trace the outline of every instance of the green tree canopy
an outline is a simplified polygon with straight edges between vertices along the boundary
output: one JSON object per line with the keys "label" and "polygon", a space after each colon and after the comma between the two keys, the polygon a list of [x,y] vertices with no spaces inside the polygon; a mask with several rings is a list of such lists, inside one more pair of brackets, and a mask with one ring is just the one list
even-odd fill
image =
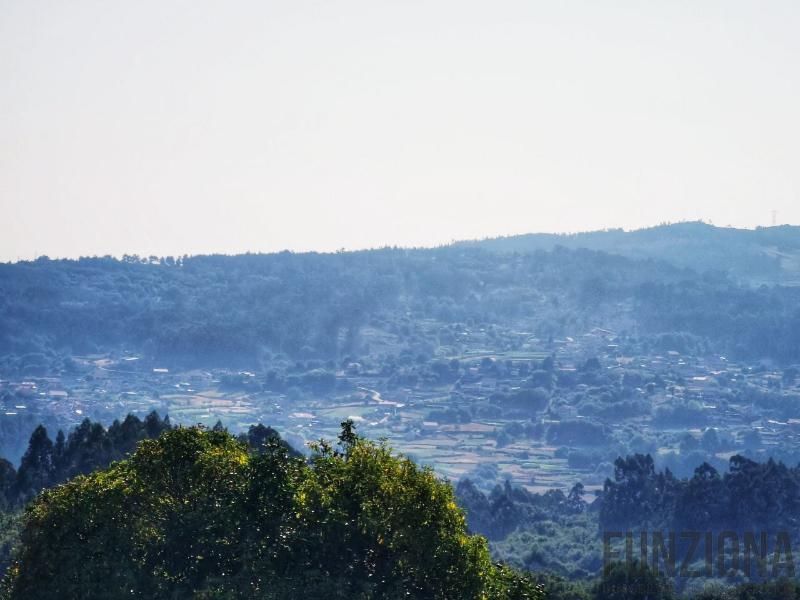
{"label": "green tree canopy", "polygon": [[290,455],[285,446],[273,441],[261,452],[248,452],[247,447],[226,432],[191,428],[174,429],[153,440],[143,441],[131,458],[43,493],[27,510],[18,559],[5,578],[5,596],[12,599],[63,598],[442,598],[539,598],[542,590],[528,578],[491,563],[484,538],[467,535],[463,514],[455,503],[452,488],[412,462],[395,456],[388,447],[360,439],[346,422],[337,449],[320,441],[309,461]]}

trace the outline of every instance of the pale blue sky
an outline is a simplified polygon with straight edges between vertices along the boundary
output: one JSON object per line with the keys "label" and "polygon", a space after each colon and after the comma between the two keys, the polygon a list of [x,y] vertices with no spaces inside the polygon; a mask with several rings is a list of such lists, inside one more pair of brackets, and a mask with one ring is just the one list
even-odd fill
{"label": "pale blue sky", "polygon": [[800,3],[793,1],[472,1],[458,0],[338,1],[0,0],[0,259],[97,254],[160,254],[354,248],[388,245],[430,245],[457,239],[536,231],[574,231],[618,226],[633,228],[668,221],[703,219],[722,225],[768,225],[774,208],[780,222],[800,223]]}

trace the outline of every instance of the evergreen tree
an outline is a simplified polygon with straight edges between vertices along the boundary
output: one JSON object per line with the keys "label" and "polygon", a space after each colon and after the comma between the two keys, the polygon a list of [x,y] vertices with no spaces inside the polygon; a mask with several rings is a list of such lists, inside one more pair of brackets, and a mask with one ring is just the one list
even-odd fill
{"label": "evergreen tree", "polygon": [[29,497],[50,486],[54,483],[55,468],[54,459],[54,447],[44,426],[40,425],[32,433],[27,450],[22,458],[18,472],[16,486],[18,496]]}

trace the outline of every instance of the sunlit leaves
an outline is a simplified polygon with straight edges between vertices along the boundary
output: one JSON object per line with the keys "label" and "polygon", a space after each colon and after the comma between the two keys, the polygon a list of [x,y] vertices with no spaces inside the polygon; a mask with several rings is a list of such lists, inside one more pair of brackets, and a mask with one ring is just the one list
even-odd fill
{"label": "sunlit leaves", "polygon": [[347,422],[340,437],[340,451],[322,442],[308,462],[293,456],[277,441],[268,442],[261,453],[249,453],[247,447],[223,431],[208,431],[195,428],[170,430],[160,438],[143,442],[132,458],[44,493],[27,511],[18,564],[10,571],[7,593],[10,598],[323,598],[534,598],[540,596],[538,588],[512,571],[492,566],[484,539],[467,535],[463,516],[455,503],[452,488],[409,460],[394,456],[388,446],[361,440]]}

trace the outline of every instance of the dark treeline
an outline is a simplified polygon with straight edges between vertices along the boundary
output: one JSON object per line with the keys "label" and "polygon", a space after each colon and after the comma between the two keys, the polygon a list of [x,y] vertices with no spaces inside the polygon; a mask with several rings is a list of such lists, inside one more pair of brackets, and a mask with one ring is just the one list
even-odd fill
{"label": "dark treeline", "polygon": [[598,514],[599,531],[627,531],[650,530],[679,531],[782,531],[795,532],[800,524],[800,465],[791,467],[772,459],[760,463],[739,455],[731,456],[728,472],[721,473],[706,462],[696,468],[692,477],[679,479],[668,470],[656,471],[653,460],[649,455],[637,454],[615,460],[613,479],[608,479],[597,501],[587,505],[582,484],[576,484],[568,494],[558,490],[551,490],[543,494],[534,494],[508,484],[498,485],[488,494],[482,493],[468,478],[458,483],[457,494],[467,511],[470,527],[492,539],[500,539],[521,525],[549,519],[556,515],[573,515],[589,509]]}
{"label": "dark treeline", "polygon": [[0,265],[0,354],[4,370],[35,374],[52,366],[69,369],[60,356],[123,349],[173,363],[226,365],[256,363],[268,352],[300,358],[329,358],[359,353],[359,330],[369,324],[402,334],[404,319],[432,318],[444,323],[510,323],[521,318],[536,320],[540,336],[562,335],[610,322],[622,314],[632,317],[638,335],[684,333],[714,342],[714,348],[746,358],[772,358],[785,362],[800,361],[800,288],[778,287],[751,288],[738,285],[721,274],[695,272],[653,260],[633,260],[597,251],[558,249],[521,254],[502,254],[464,246],[424,250],[387,249],[349,253],[204,256],[183,259],[87,258],[74,261],[48,259]]}
{"label": "dark treeline", "polygon": [[651,456],[639,454],[616,460],[613,480],[607,480],[600,501],[600,527],[604,530],[632,530],[711,531],[796,532],[800,521],[800,466],[791,467],[771,459],[761,464],[739,455],[731,457],[728,471],[722,474],[706,462],[697,467],[692,478],[677,478],[668,470],[656,471]]}
{"label": "dark treeline", "polygon": [[[39,425],[33,432],[17,471],[8,460],[0,458],[0,511],[12,511],[23,506],[41,491],[65,482],[78,475],[85,475],[107,467],[113,462],[127,458],[142,440],[156,438],[172,428],[168,415],[162,419],[154,410],[143,419],[131,414],[121,421],[114,421],[107,429],[100,423],[86,419],[66,435],[60,429],[52,441],[44,425]],[[259,424],[252,427],[239,438],[253,449],[259,449],[269,440],[280,440],[278,433],[273,429]],[[214,428],[221,429],[223,425],[219,424]],[[294,450],[289,449],[292,454],[296,454]]]}
{"label": "dark treeline", "polygon": [[587,507],[583,485],[578,483],[566,495],[561,489],[553,489],[541,494],[532,493],[520,487],[512,487],[507,480],[503,485],[497,485],[487,494],[482,493],[470,479],[463,479],[457,485],[456,494],[465,510],[470,529],[485,535],[489,540],[501,539],[517,528],[545,520],[582,513]]}
{"label": "dark treeline", "polygon": [[131,414],[122,421],[116,421],[106,429],[102,424],[86,419],[66,435],[60,429],[53,441],[45,428],[42,424],[33,431],[26,451],[17,470],[6,459],[0,459],[0,508],[7,511],[21,507],[42,490],[64,482],[78,475],[90,473],[99,468],[107,467],[111,462],[125,458],[133,451],[140,440],[157,437],[171,427],[168,417],[162,418],[153,411],[142,420]]}

